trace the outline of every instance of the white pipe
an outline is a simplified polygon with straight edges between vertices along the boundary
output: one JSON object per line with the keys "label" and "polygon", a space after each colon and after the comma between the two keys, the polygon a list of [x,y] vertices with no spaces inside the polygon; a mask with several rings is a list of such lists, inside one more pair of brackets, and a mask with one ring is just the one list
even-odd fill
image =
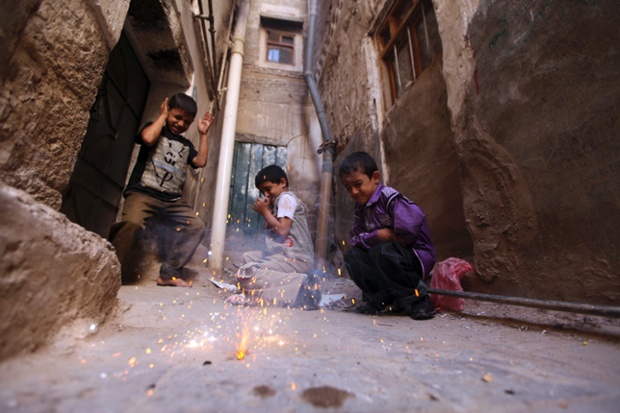
{"label": "white pipe", "polygon": [[240,0],[230,60],[227,90],[222,129],[220,154],[217,175],[215,197],[213,208],[211,243],[211,254],[209,258],[209,267],[212,271],[220,273],[223,269],[224,249],[231,177],[239,97],[244,49],[244,43],[250,0]]}

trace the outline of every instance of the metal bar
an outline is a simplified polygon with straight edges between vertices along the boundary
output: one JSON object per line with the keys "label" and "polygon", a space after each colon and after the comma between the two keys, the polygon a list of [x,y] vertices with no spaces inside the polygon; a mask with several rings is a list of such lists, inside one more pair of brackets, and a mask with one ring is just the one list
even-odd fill
{"label": "metal bar", "polygon": [[[211,52],[209,49],[209,43],[207,37],[207,30],[205,20],[209,20],[210,24],[212,24],[212,18],[205,17],[202,3],[202,0],[198,0],[199,11],[200,15],[194,15],[194,18],[198,18],[200,21],[201,31],[202,37],[202,41],[206,55],[205,58],[207,70],[207,75],[211,85],[210,89],[214,96],[208,96],[213,100],[218,101],[218,94],[215,76],[216,76],[216,68],[212,66],[211,55],[217,53],[214,48]],[[219,102],[218,105],[219,108]]]}
{"label": "metal bar", "polygon": [[451,296],[463,298],[494,302],[502,304],[515,305],[538,308],[576,313],[596,315],[611,317],[620,317],[620,307],[595,305],[576,303],[548,300],[533,299],[518,297],[513,297],[461,291],[454,291],[432,288],[428,288],[428,293],[433,294]]}
{"label": "metal bar", "polygon": [[[209,30],[211,36],[212,54],[212,58],[213,62],[212,64],[213,70],[214,80],[215,82],[215,77],[218,72],[217,61],[216,49],[215,36],[215,31],[214,16],[212,0],[208,0],[209,14],[209,21],[210,25]],[[217,90],[216,93],[217,96]]]}

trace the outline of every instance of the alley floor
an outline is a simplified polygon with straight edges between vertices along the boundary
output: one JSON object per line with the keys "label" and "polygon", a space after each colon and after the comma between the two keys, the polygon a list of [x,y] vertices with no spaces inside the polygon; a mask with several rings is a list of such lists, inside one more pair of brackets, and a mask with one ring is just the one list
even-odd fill
{"label": "alley floor", "polygon": [[[135,286],[122,286],[118,296],[118,310],[105,325],[99,326],[84,321],[64,331],[53,345],[32,355],[16,357],[0,365],[0,412],[14,412],[136,412],[395,412],[618,412],[620,404],[620,321],[612,319],[469,301],[462,313],[443,313],[428,321],[415,321],[407,317],[390,315],[372,316],[343,311],[338,306],[313,310],[242,308],[225,304],[224,299],[229,293],[211,284],[207,270],[200,272],[192,288],[157,287],[152,279]],[[355,294],[355,287],[345,278],[326,283],[326,293],[346,293],[349,301]]]}

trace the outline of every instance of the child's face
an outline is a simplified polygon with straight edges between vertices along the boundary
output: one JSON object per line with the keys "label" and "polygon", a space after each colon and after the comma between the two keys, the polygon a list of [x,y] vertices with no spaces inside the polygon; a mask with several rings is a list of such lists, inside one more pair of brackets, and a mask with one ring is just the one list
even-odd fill
{"label": "child's face", "polygon": [[340,176],[341,181],[351,198],[360,205],[366,205],[374,193],[380,182],[380,174],[377,170],[369,178],[365,173],[355,170],[349,174],[344,174]]}
{"label": "child's face", "polygon": [[190,126],[193,122],[195,117],[188,114],[183,110],[179,108],[169,109],[166,120],[166,124],[168,128],[173,134],[180,135],[187,131]]}
{"label": "child's face", "polygon": [[276,199],[282,192],[286,191],[286,180],[283,178],[277,183],[266,181],[259,185],[259,190],[262,195],[269,200],[271,206],[273,205]]}

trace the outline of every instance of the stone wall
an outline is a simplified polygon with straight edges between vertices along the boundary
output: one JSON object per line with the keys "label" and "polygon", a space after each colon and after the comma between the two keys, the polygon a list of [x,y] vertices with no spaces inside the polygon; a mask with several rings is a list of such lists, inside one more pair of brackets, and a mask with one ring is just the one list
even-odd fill
{"label": "stone wall", "polygon": [[[88,2],[76,0],[44,1],[37,2],[7,2],[2,4],[2,12],[13,13],[19,17],[19,22],[3,41],[14,45],[3,60],[10,63],[1,66],[0,119],[0,171],[6,183],[26,191],[34,196],[36,200],[57,209],[61,206],[61,191],[67,183],[73,168],[73,163],[85,133],[90,108],[93,103],[98,85],[112,45],[108,44],[108,39],[120,35],[122,21],[115,29],[100,26],[101,20]],[[126,1],[114,2],[110,10],[122,15],[130,3]]]}
{"label": "stone wall", "polygon": [[620,158],[619,129],[616,121],[620,82],[617,75],[620,59],[617,46],[620,35],[616,28],[620,20],[620,5],[612,0],[559,2],[547,0],[528,5],[511,5],[482,1],[466,26],[469,44],[449,52],[470,56],[470,77],[462,80],[459,86],[461,98],[454,104],[453,117],[459,153],[463,162],[463,183],[465,212],[475,244],[477,278],[488,288],[498,291],[597,303],[620,302],[620,278],[617,269],[620,262],[615,234],[620,230],[618,191]]}
{"label": "stone wall", "polygon": [[[152,84],[145,116],[157,115],[159,106],[165,96],[189,89],[188,93],[197,95],[201,114],[210,107],[195,21],[188,1],[145,2],[135,1],[129,14],[130,0],[29,0],[0,3],[0,42],[6,55],[0,64],[0,190],[3,206],[0,218],[0,309],[6,316],[0,324],[0,359],[42,346],[61,329],[81,319],[97,326],[113,308],[120,281],[118,262],[110,244],[97,235],[69,222],[58,210],[62,201],[61,192],[68,183],[87,128],[91,108],[110,53],[124,28]],[[227,33],[231,4],[222,0],[223,8],[215,1],[217,30]],[[190,202],[200,188],[191,185]],[[216,167],[216,156],[211,155],[209,161],[212,168]],[[198,135],[194,129],[187,138],[196,140]],[[226,35],[218,34],[219,42],[226,42]],[[151,30],[159,28],[156,42]]]}
{"label": "stone wall", "polygon": [[[376,96],[382,93],[381,77],[374,74],[380,65],[368,36],[391,1],[363,2],[337,0],[320,3],[321,17],[320,88],[341,156],[353,148],[364,149],[383,160],[383,173],[391,184],[416,201],[427,213],[440,259],[450,255],[469,258],[475,263],[476,273],[466,284],[472,290],[532,297],[598,303],[620,303],[616,232],[620,230],[617,174],[620,163],[617,117],[620,83],[616,68],[620,67],[620,55],[618,51],[620,6],[612,0],[562,2],[549,0],[525,4],[514,2],[434,0],[443,47],[443,59],[425,71],[415,85],[391,108],[384,108]],[[350,219],[345,210],[336,211],[341,220]],[[341,191],[335,205],[345,205]]]}
{"label": "stone wall", "polygon": [[33,200],[28,194],[0,183],[0,200],[2,207],[0,218],[0,311],[3,315],[0,321],[0,361],[24,353],[32,351],[46,344],[62,329],[79,323],[82,331],[77,333],[83,336],[95,330],[105,319],[116,305],[116,296],[121,284],[120,267],[112,246],[107,241],[71,222],[62,214]]}
{"label": "stone wall", "polygon": [[301,64],[301,56],[296,56],[294,67],[279,68],[274,64],[265,64],[260,42],[261,15],[297,22],[299,26],[299,49],[303,51],[303,42],[307,29],[307,0],[289,0],[285,1],[252,1],[247,26],[237,124],[237,139],[247,141],[287,147],[288,159],[288,168],[287,173],[292,189],[310,209],[309,225],[314,233],[317,210],[321,161],[316,152],[321,141],[321,137],[313,105],[309,97],[307,84],[303,76],[303,68]]}
{"label": "stone wall", "polygon": [[[387,2],[362,3],[339,1],[328,7],[330,14],[326,16],[325,3],[321,3],[322,15],[335,21],[321,21],[319,37],[325,43],[318,60],[321,69],[320,86],[333,135],[337,141],[338,165],[342,158],[354,150],[364,150],[372,154],[381,166],[385,183],[393,186],[421,206],[428,216],[429,224],[439,259],[452,256],[467,257],[472,256],[472,243],[465,225],[458,171],[459,161],[450,124],[446,87],[441,72],[441,61],[437,62],[424,73],[413,87],[392,108],[386,105],[374,39],[368,36],[382,12],[387,6]],[[336,175],[335,183],[337,212],[336,236],[341,242],[348,239],[348,231],[352,218],[352,206]]]}

